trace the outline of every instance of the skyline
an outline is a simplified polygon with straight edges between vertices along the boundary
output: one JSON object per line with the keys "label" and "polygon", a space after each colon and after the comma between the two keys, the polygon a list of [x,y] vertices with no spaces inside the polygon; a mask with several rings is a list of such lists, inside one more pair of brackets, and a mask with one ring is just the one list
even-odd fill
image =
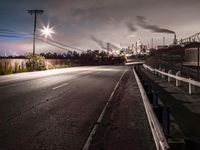
{"label": "skyline", "polygon": [[[37,0],[31,1],[21,0],[17,2],[13,0],[3,0],[0,6],[0,17],[2,18],[0,26],[1,29],[6,29],[31,34],[33,33],[33,16],[27,13],[27,9],[43,9],[45,13],[39,16],[38,17],[37,31],[42,28],[42,25],[50,24],[50,27],[54,27],[55,33],[52,39],[81,49],[101,49],[91,38],[91,36],[95,37],[103,41],[112,43],[118,46],[123,45],[127,46],[135,42],[139,39],[143,41],[146,44],[150,44],[152,38],[154,38],[154,45],[161,45],[164,36],[166,40],[166,44],[171,44],[174,36],[172,34],[162,33],[156,33],[151,31],[138,23],[138,16],[143,17],[144,20],[151,25],[157,26],[164,29],[168,29],[175,32],[178,39],[185,38],[199,32],[198,27],[200,23],[200,20],[197,20],[198,16],[198,10],[200,3],[198,0],[191,0],[190,2],[185,0],[166,1],[150,0],[105,0],[98,0],[94,1],[86,0],[58,0],[60,1],[52,0],[45,0],[41,1]],[[18,38],[14,37],[0,37],[0,53],[12,51],[12,53],[18,54],[32,52],[32,38],[31,37],[22,37]],[[63,51],[37,40],[36,45],[36,52],[46,52],[54,50],[59,53]]]}

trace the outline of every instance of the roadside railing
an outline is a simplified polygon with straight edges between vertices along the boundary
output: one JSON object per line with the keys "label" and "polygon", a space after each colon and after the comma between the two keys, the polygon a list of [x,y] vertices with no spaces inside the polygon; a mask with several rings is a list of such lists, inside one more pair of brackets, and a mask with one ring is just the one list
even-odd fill
{"label": "roadside railing", "polygon": [[[157,118],[149,101],[148,97],[142,84],[138,76],[134,67],[133,66],[133,71],[139,88],[143,101],[145,109],[150,126],[152,132],[156,147],[157,150],[168,150],[170,149],[166,139],[165,135],[161,126]],[[149,69],[151,69],[150,67]]]}
{"label": "roadside railing", "polygon": [[169,72],[164,72],[166,71],[160,68],[158,69],[154,69],[149,66],[145,64],[143,64],[143,67],[148,70],[155,74],[161,75],[162,78],[166,77],[164,76],[168,77],[168,82],[172,81],[171,80],[171,79],[175,79],[176,81],[176,86],[179,86],[181,83],[182,82],[188,83],[188,93],[191,94],[192,94],[194,87],[195,86],[200,87],[200,82],[194,80],[190,78],[185,78],[180,76],[180,71],[177,72],[176,75],[173,75],[171,70],[167,71]]}

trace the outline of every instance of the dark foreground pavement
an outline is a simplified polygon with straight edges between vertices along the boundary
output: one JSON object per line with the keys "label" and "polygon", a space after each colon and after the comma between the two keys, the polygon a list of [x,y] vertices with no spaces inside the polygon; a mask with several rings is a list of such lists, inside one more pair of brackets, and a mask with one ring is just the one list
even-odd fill
{"label": "dark foreground pavement", "polygon": [[131,67],[122,80],[106,112],[102,123],[96,133],[90,147],[90,150],[155,150],[156,148],[146,114],[140,92],[133,73]]}
{"label": "dark foreground pavement", "polygon": [[19,74],[0,77],[0,150],[55,150],[59,149],[72,150],[80,150],[84,143],[94,123],[97,119],[109,97],[121,75],[122,75],[126,68],[125,66],[103,66],[99,67],[79,67],[47,71]]}
{"label": "dark foreground pavement", "polygon": [[[116,84],[124,72],[129,67],[125,66],[100,66],[98,67],[79,67],[46,71],[39,72],[25,73],[0,77],[0,150],[81,150],[91,130],[109,98]],[[137,86],[131,70],[130,69],[123,79],[112,101],[104,120],[106,134],[98,133],[100,137],[99,142],[104,145],[97,147],[93,147],[98,149],[105,145],[105,149],[122,150],[130,149],[139,150],[147,150],[155,149],[153,140],[142,101],[140,97],[139,90]]]}

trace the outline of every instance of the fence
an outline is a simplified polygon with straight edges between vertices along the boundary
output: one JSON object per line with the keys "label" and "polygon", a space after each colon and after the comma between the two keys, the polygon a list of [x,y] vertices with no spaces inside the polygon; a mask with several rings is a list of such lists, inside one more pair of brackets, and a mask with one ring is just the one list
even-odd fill
{"label": "fence", "polygon": [[149,70],[154,73],[157,74],[161,75],[161,76],[163,79],[166,75],[168,78],[168,82],[172,81],[171,80],[171,79],[175,79],[176,81],[176,86],[179,86],[181,81],[182,82],[188,83],[188,93],[191,94],[192,94],[194,87],[195,86],[200,87],[200,82],[194,80],[190,78],[185,78],[180,76],[180,71],[177,72],[176,75],[174,75],[172,74],[172,70],[167,71],[169,72],[164,72],[166,71],[160,68],[158,69],[154,69],[149,66],[145,64],[143,64],[143,66],[144,68]]}

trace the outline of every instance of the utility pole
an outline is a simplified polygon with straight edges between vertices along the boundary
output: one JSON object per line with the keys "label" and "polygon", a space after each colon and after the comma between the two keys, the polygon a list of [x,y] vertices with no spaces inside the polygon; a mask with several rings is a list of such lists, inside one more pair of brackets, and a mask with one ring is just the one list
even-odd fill
{"label": "utility pole", "polygon": [[35,45],[36,31],[37,19],[37,15],[40,14],[41,14],[45,11],[43,10],[38,10],[34,9],[36,10],[28,10],[28,14],[29,13],[32,15],[34,15],[34,27],[33,40],[33,57],[35,54]]}
{"label": "utility pole", "polygon": [[198,45],[197,53],[198,51],[197,58],[197,70],[198,74],[197,72],[198,78],[198,82],[200,78],[200,61],[199,63],[200,59],[200,56],[199,51],[200,53],[199,47]]}

